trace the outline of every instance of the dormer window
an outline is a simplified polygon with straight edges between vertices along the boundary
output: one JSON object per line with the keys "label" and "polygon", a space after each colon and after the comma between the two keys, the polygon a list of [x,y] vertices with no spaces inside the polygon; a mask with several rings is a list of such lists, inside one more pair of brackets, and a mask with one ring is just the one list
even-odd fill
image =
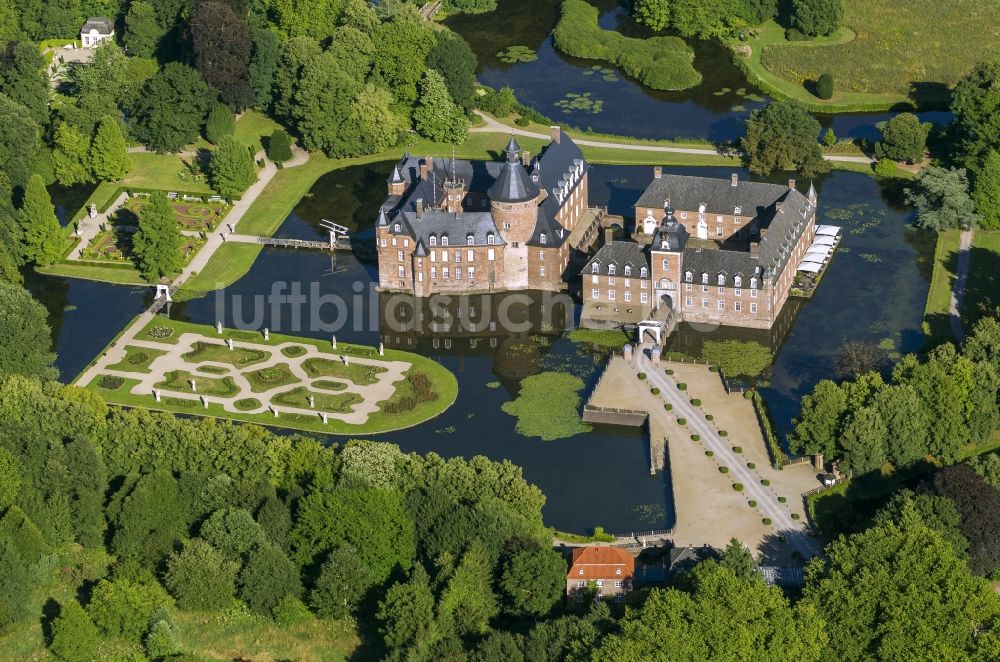
{"label": "dormer window", "polygon": [[487,236],[487,244],[492,245],[495,243],[495,238],[493,234],[489,233]]}
{"label": "dormer window", "polygon": [[758,280],[755,276],[750,279],[750,285],[751,289],[756,289]]}
{"label": "dormer window", "polygon": [[541,233],[539,238],[539,242],[542,244],[546,244],[547,242],[547,236],[545,233]]}
{"label": "dormer window", "polygon": [[703,284],[707,284],[708,282],[708,274],[706,273],[702,273],[701,278],[702,285]]}
{"label": "dormer window", "polygon": [[631,267],[627,265],[624,268],[624,275],[628,277],[629,276],[631,276]]}
{"label": "dormer window", "polygon": [[741,215],[741,208],[740,206],[736,206],[734,210],[734,215],[738,216]]}
{"label": "dormer window", "polygon": [[474,236],[470,233],[467,237],[467,245],[473,245],[474,243]]}
{"label": "dormer window", "polygon": [[615,275],[616,268],[614,264],[610,264],[608,267],[608,275],[612,275],[611,276]]}
{"label": "dormer window", "polygon": [[622,573],[622,569],[620,568],[616,568],[616,575],[621,575]]}
{"label": "dormer window", "polygon": [[599,273],[599,264],[595,261],[592,265],[592,273],[596,274]]}
{"label": "dormer window", "polygon": [[734,279],[734,286],[738,288],[742,286],[742,280],[741,276],[735,276]]}
{"label": "dormer window", "polygon": [[399,225],[398,223],[394,225],[394,231],[396,232],[400,232],[401,228],[400,223]]}
{"label": "dormer window", "polygon": [[686,271],[685,276],[686,283],[687,282],[693,282],[693,273],[690,271]]}
{"label": "dormer window", "polygon": [[725,285],[725,275],[720,273],[718,276],[718,285],[721,286]]}
{"label": "dormer window", "polygon": [[648,274],[647,269],[646,267],[641,267],[640,270],[640,278],[646,278]]}
{"label": "dormer window", "polygon": [[446,236],[442,236],[441,241],[441,245],[444,246],[448,246],[448,237]]}
{"label": "dormer window", "polygon": [[432,246],[436,246],[437,244],[437,240],[436,236],[433,236],[433,235],[429,237],[429,245]]}

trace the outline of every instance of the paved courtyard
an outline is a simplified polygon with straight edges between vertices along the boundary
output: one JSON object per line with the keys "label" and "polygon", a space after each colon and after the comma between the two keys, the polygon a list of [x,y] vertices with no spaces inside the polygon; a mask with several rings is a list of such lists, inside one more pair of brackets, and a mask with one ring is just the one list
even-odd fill
{"label": "paved courtyard", "polygon": [[[311,344],[290,342],[265,344],[234,340],[230,345],[216,337],[187,332],[163,342],[133,338],[110,349],[77,382],[81,387],[107,376],[138,381],[127,391],[133,395],[148,397],[151,409],[156,407],[156,392],[163,399],[171,398],[194,401],[203,405],[221,405],[226,412],[248,414],[296,414],[327,417],[355,425],[364,424],[379,408],[378,403],[390,399],[412,364],[405,361],[341,354],[334,349],[326,352]],[[129,366],[128,355],[155,357]]]}

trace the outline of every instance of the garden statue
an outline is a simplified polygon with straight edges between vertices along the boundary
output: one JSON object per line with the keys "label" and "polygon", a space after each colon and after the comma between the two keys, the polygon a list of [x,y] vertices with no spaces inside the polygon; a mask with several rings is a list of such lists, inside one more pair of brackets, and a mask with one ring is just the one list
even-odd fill
{"label": "garden statue", "polygon": [[348,359],[346,355],[342,355],[341,358],[342,361],[345,366],[348,365],[349,365]]}
{"label": "garden statue", "polygon": [[217,334],[221,334],[223,329],[221,321],[217,321],[216,326],[216,330]]}
{"label": "garden statue", "polygon": [[269,329],[265,327],[263,330],[263,336],[265,341],[269,340]]}
{"label": "garden statue", "polygon": [[309,396],[308,399],[310,408],[315,408],[315,399],[313,396]]}
{"label": "garden statue", "polygon": [[321,413],[320,415],[323,423],[324,425],[328,423],[328,415],[325,413]]}
{"label": "garden statue", "polygon": [[97,209],[96,204],[92,203],[90,206],[89,213],[89,218],[94,220],[97,216]]}
{"label": "garden statue", "polygon": [[208,408],[208,401],[206,396],[202,395],[201,397],[201,401],[203,405],[204,408]]}
{"label": "garden statue", "polygon": [[378,349],[379,354],[380,356],[384,356],[384,344],[380,342]]}
{"label": "garden statue", "polygon": [[153,389],[153,394],[156,402],[159,403],[161,400],[161,394],[159,390],[157,389]]}
{"label": "garden statue", "polygon": [[337,340],[335,335],[333,335],[331,341],[333,350],[337,348]]}
{"label": "garden statue", "polygon": [[278,410],[274,407],[272,405],[271,410],[275,418],[279,417],[279,415]]}
{"label": "garden statue", "polygon": [[234,348],[233,341],[231,338],[227,338],[226,341],[228,348],[231,352]]}
{"label": "garden statue", "polygon": [[197,393],[197,389],[196,380],[192,379],[191,381],[190,379],[191,388],[193,393]]}

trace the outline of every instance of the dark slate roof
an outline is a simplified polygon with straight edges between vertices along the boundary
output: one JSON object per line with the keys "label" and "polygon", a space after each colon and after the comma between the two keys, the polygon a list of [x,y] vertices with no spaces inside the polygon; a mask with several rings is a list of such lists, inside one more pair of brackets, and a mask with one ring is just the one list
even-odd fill
{"label": "dark slate roof", "polygon": [[630,241],[614,241],[601,247],[598,251],[584,266],[581,273],[586,274],[594,273],[592,264],[598,264],[598,273],[608,275],[608,265],[615,265],[615,276],[624,276],[624,266],[632,266],[631,277],[638,278],[640,274],[640,267],[649,267],[648,257],[643,245]]}
{"label": "dark slate roof", "polygon": [[786,265],[792,249],[805,227],[808,220],[815,211],[815,206],[801,193],[793,189],[786,189],[786,193],[779,202],[781,203],[781,211],[772,206],[767,215],[759,221],[761,236],[759,244],[759,264],[773,276],[779,275]]}
{"label": "dark slate roof", "polygon": [[97,30],[99,34],[108,34],[112,33],[114,29],[114,25],[112,21],[104,17],[91,17],[86,20],[81,29],[81,32],[88,32],[93,29]]}
{"label": "dark slate roof", "polygon": [[423,257],[427,256],[427,251],[422,241],[418,239],[414,250],[413,255],[419,257]]}
{"label": "dark slate roof", "polygon": [[[429,237],[435,237],[435,244],[441,247],[441,237],[448,237],[449,247],[461,247],[467,245],[468,234],[473,234],[473,245],[486,245],[488,233],[494,234],[494,244],[499,245],[504,243],[497,229],[490,212],[465,212],[457,214],[436,210],[426,211],[417,219],[416,214],[404,210],[393,220],[402,226],[399,233],[409,235],[428,246],[432,245]],[[395,234],[395,229],[389,231]]]}
{"label": "dark slate roof", "polygon": [[670,213],[672,210],[668,210],[668,215],[658,227],[654,235],[651,245],[651,249],[655,251],[682,252],[685,247],[689,237],[686,229],[682,224],[678,223]]}
{"label": "dark slate roof", "polygon": [[520,153],[521,149],[512,133],[509,141],[505,149],[508,155],[512,153],[515,154]]}
{"label": "dark slate roof", "polygon": [[390,183],[400,183],[404,181],[402,176],[398,165],[395,165],[391,174],[387,181]]}
{"label": "dark slate roof", "polygon": [[702,274],[707,273],[708,277],[707,285],[718,286],[718,275],[722,273],[725,277],[723,283],[727,286],[734,286],[733,278],[738,275],[742,277],[742,287],[749,287],[749,280],[755,273],[758,263],[757,259],[748,252],[731,251],[705,248],[687,248],[683,254],[683,269],[681,277],[682,281],[687,282],[685,273],[691,271],[693,276],[691,283],[702,284]]}
{"label": "dark slate roof", "polygon": [[729,179],[664,174],[661,178],[652,180],[636,203],[635,207],[662,207],[668,199],[674,209],[690,212],[698,210],[701,203],[706,205],[705,214],[733,214],[736,207],[741,207],[741,214],[750,217],[758,216],[780,199],[790,189],[785,185],[745,181],[740,181],[733,187]]}
{"label": "dark slate roof", "polygon": [[535,199],[539,194],[539,189],[517,157],[516,152],[508,152],[508,157],[494,183],[489,187],[487,194],[491,201],[506,202],[522,202]]}
{"label": "dark slate roof", "polygon": [[554,191],[559,186],[559,182],[568,177],[571,170],[579,164],[581,172],[570,190],[572,192],[589,169],[589,165],[585,160],[580,149],[567,134],[561,132],[559,141],[551,143],[543,149],[537,160],[535,171],[539,186],[547,195],[539,207],[535,230],[527,243],[532,246],[541,246],[539,239],[542,233],[547,234],[547,245],[559,245],[570,234],[554,219],[561,206]]}

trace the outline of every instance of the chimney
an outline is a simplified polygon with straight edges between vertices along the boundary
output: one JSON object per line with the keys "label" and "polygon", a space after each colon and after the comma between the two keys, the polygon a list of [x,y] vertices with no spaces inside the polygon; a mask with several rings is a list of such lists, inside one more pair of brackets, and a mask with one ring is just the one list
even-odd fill
{"label": "chimney", "polygon": [[426,162],[422,162],[419,167],[420,179],[425,180],[427,179],[428,171],[428,166]]}
{"label": "chimney", "polygon": [[775,203],[775,207],[776,213],[779,213],[783,211],[783,201],[779,201]]}
{"label": "chimney", "polygon": [[426,180],[428,178],[429,174],[433,167],[433,157],[428,156],[424,158],[423,162],[420,165],[420,176],[422,180]]}
{"label": "chimney", "polygon": [[522,150],[521,157],[522,155],[522,163],[525,168],[529,167],[531,163],[530,154],[529,150]]}
{"label": "chimney", "polygon": [[757,242],[751,242],[750,245],[750,255],[755,256],[759,255],[759,243]]}
{"label": "chimney", "polygon": [[768,228],[762,228],[759,230],[761,241],[765,239],[768,233]]}
{"label": "chimney", "polygon": [[736,173],[732,173],[731,176],[731,186],[736,187],[738,184],[738,174]]}
{"label": "chimney", "polygon": [[795,189],[796,185],[796,180],[794,179],[789,179],[788,181],[788,185],[789,189]]}
{"label": "chimney", "polygon": [[654,180],[655,179],[660,179],[662,176],[662,167],[660,166],[654,166],[653,171]]}
{"label": "chimney", "polygon": [[608,245],[612,243],[614,238],[614,229],[610,227],[605,228],[605,245]]}
{"label": "chimney", "polygon": [[416,217],[419,218],[422,216],[424,208],[424,202],[422,198],[417,198],[416,203]]}
{"label": "chimney", "polygon": [[559,144],[561,137],[561,129],[558,125],[550,126],[550,134],[552,142]]}

